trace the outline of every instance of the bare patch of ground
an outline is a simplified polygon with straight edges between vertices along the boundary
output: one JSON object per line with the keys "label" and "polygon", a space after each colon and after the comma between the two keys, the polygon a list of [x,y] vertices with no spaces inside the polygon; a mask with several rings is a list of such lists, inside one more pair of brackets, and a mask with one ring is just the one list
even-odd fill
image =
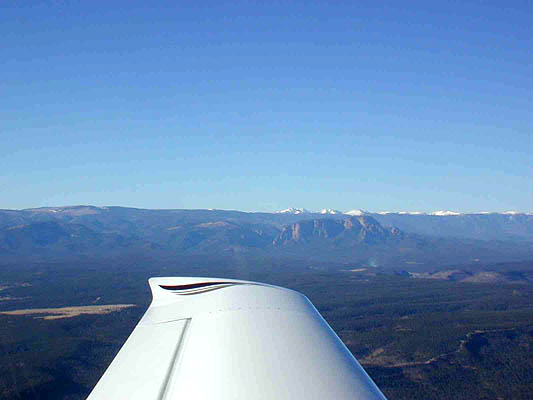
{"label": "bare patch of ground", "polygon": [[21,300],[29,298],[27,297],[24,298],[20,297],[2,296],[4,297],[0,296],[0,301],[6,301]]}
{"label": "bare patch of ground", "polygon": [[401,362],[401,361],[396,355],[388,354],[384,348],[379,348],[374,351],[365,357],[359,360],[360,363],[367,366],[381,366],[388,367],[395,366]]}
{"label": "bare patch of ground", "polygon": [[365,358],[361,359],[361,362],[366,363],[364,362],[369,362],[374,359],[379,355],[383,353],[384,351],[384,347],[383,349],[382,347],[377,349],[367,356]]}
{"label": "bare patch of ground", "polygon": [[397,368],[413,367],[427,365],[431,364],[438,361],[444,360],[453,355],[459,353],[464,350],[467,344],[472,338],[475,335],[498,332],[512,331],[516,328],[506,328],[504,329],[498,329],[476,330],[467,334],[465,338],[461,340],[457,349],[451,352],[440,354],[423,361],[406,362],[400,361],[393,356],[387,355],[384,348],[379,348],[360,360],[361,364],[372,366],[379,366]]}
{"label": "bare patch of ground", "polygon": [[76,307],[53,308],[33,309],[26,309],[0,312],[0,314],[9,315],[36,315],[36,318],[42,318],[46,320],[50,320],[66,318],[70,318],[85,314],[100,315],[120,311],[123,309],[136,306],[133,304],[119,304],[115,305],[82,306]]}
{"label": "bare patch of ground", "polygon": [[223,221],[218,221],[216,222],[210,222],[204,223],[197,225],[198,227],[205,228],[210,228],[225,227],[229,227],[233,225]]}

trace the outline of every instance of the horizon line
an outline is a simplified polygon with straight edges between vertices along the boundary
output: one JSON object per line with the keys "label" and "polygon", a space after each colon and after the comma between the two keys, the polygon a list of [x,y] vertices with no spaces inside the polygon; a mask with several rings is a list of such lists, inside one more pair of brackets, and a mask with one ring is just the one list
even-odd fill
{"label": "horizon line", "polygon": [[0,208],[0,211],[26,211],[51,210],[49,211],[72,208],[78,208],[82,207],[103,209],[114,208],[126,208],[143,210],[162,211],[170,211],[174,210],[185,211],[221,211],[251,213],[280,214],[293,214],[297,215],[306,214],[337,215],[350,215],[349,212],[360,212],[361,215],[370,214],[388,215],[388,214],[411,215],[442,216],[473,215],[506,214],[504,215],[533,215],[533,212],[515,210],[495,211],[458,211],[446,209],[431,211],[407,211],[403,210],[397,211],[372,211],[356,208],[345,211],[331,208],[324,208],[320,210],[313,210],[301,207],[292,207],[280,210],[270,211],[248,210],[213,208],[153,208],[113,205],[100,206],[89,204],[77,204],[73,205],[51,206],[44,206],[24,208]]}

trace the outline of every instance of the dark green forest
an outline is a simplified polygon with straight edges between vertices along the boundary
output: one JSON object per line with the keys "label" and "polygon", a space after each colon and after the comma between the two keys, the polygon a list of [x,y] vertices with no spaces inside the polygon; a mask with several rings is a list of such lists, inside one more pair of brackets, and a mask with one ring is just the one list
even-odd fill
{"label": "dark green forest", "polygon": [[526,283],[471,283],[429,279],[415,279],[399,274],[343,270],[337,265],[296,263],[290,260],[250,259],[239,257],[220,259],[191,258],[176,260],[123,257],[2,265],[0,311],[30,308],[59,307],[98,304],[133,304],[137,306],[105,315],[83,315],[71,318],[47,320],[33,316],[0,315],[0,399],[82,399],[87,396],[149,305],[150,295],[146,280],[151,276],[198,275],[256,280],[296,289],[308,296],[389,399],[531,399],[533,392],[533,286]]}

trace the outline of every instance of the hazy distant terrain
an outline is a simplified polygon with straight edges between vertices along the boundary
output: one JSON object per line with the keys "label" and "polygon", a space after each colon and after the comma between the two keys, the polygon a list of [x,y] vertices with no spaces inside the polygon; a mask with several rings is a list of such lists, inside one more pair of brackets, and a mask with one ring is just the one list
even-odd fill
{"label": "hazy distant terrain", "polygon": [[385,214],[372,214],[381,224],[396,226],[403,230],[411,232],[442,237],[458,237],[482,240],[533,240],[533,215],[521,213],[487,213],[446,215],[442,216],[434,215],[401,214],[396,213],[389,213]]}
{"label": "hazy distant terrain", "polygon": [[533,257],[533,216],[524,214],[473,214],[444,216],[397,214],[373,214],[357,215],[335,214],[250,213],[218,210],[153,210],[113,207],[75,206],[71,207],[0,211],[0,255],[5,258],[17,259],[21,257],[64,257],[95,254],[120,254],[131,252],[172,255],[181,254],[223,254],[244,253],[262,256],[353,263],[363,266],[403,269],[422,272],[451,264],[476,262],[517,261]]}

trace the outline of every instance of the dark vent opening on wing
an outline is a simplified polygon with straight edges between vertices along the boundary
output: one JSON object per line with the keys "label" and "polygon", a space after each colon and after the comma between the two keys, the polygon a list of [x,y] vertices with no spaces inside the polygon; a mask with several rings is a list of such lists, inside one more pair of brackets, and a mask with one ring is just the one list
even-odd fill
{"label": "dark vent opening on wing", "polygon": [[182,285],[159,285],[162,289],[176,291],[187,290],[207,287],[219,285],[233,285],[242,284],[238,282],[230,282],[218,281],[216,282],[207,282],[190,284]]}

